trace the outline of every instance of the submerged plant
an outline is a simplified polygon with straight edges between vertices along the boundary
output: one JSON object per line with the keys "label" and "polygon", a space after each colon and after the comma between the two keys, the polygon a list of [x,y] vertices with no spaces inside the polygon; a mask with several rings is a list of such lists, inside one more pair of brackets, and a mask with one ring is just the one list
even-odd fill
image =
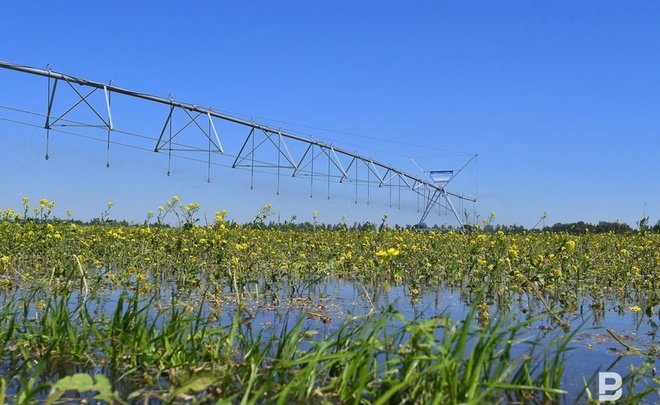
{"label": "submerged plant", "polygon": [[[141,226],[102,220],[85,225],[53,217],[45,200],[43,211],[29,218],[30,200],[24,199],[25,216],[6,209],[0,214],[0,348],[4,362],[0,369],[0,395],[15,403],[78,396],[90,399],[95,395],[127,401],[150,398],[162,401],[305,402],[320,401],[348,403],[431,402],[447,403],[506,402],[553,402],[565,399],[568,353],[577,329],[570,323],[577,314],[590,314],[599,323],[607,313],[633,316],[637,327],[644,321],[651,333],[657,330],[657,310],[660,299],[660,234],[533,234],[421,232],[384,226],[350,230],[346,225],[330,229],[319,223],[306,228],[274,227],[265,222],[274,211],[267,205],[248,227],[227,221],[227,211],[217,211],[212,224],[200,224],[198,204],[181,204],[175,195]],[[451,317],[439,310],[423,313],[424,297],[449,290],[456,293],[469,312]],[[604,332],[607,339],[620,344],[627,357],[656,358],[658,353],[643,340],[631,342],[619,331]],[[638,366],[625,376],[631,398],[647,395],[653,383]],[[333,283],[352,286],[366,315],[344,308]],[[411,310],[404,316],[396,310],[406,306],[386,301],[387,295],[410,298]]]}

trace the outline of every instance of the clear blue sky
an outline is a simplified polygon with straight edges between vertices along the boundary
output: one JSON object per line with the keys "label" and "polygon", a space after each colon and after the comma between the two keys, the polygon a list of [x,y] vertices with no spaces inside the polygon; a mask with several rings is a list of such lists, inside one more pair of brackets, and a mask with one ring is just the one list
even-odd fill
{"label": "clear blue sky", "polygon": [[[360,2],[338,1],[234,2],[216,1],[194,6],[184,2],[3,2],[0,6],[0,59],[43,68],[49,62],[55,70],[134,89],[239,113],[282,128],[315,136],[417,173],[406,157],[413,156],[427,167],[454,168],[478,152],[478,208],[482,216],[496,210],[498,223],[533,225],[545,210],[549,213],[548,222],[617,220],[633,223],[646,213],[654,224],[660,217],[660,158],[660,3],[653,1],[490,1]],[[387,212],[395,222],[414,223],[418,217],[412,200],[404,202],[404,210],[390,209],[386,198],[355,206],[352,191],[334,187],[332,200],[326,200],[322,186],[310,201],[307,181],[288,181],[281,196],[275,196],[272,177],[258,177],[256,190],[250,192],[248,176],[228,169],[214,172],[212,184],[205,183],[206,167],[175,160],[173,177],[166,177],[163,157],[114,147],[111,168],[105,170],[103,144],[63,136],[53,140],[50,162],[43,161],[43,131],[0,122],[0,175],[3,179],[0,207],[19,208],[22,195],[55,199],[59,216],[69,207],[82,219],[98,215],[108,200],[114,200],[113,217],[139,219],[173,193],[201,204],[211,218],[213,210],[227,208],[234,219],[247,220],[265,203],[272,203],[284,218],[294,215],[305,221],[318,209],[321,221],[336,222],[346,213],[348,220],[377,220]],[[45,82],[38,81],[38,91],[27,91],[18,75],[0,71],[0,104],[45,106]],[[146,126],[141,118],[128,112],[115,120],[124,125]],[[451,222],[450,216],[434,214],[428,222]],[[335,131],[314,130],[296,123]]]}

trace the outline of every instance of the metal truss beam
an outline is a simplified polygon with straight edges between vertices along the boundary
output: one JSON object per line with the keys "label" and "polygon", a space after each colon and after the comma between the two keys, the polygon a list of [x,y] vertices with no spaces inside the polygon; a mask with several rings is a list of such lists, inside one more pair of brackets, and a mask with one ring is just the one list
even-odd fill
{"label": "metal truss beam", "polygon": [[[290,175],[295,176],[300,175],[311,176],[311,186],[313,190],[314,176],[324,176],[328,178],[328,194],[329,195],[329,178],[338,178],[340,182],[355,182],[357,203],[357,184],[365,185],[367,189],[367,203],[369,199],[369,188],[372,184],[381,187],[389,187],[391,200],[392,188],[408,189],[416,193],[426,201],[425,208],[420,223],[424,221],[434,206],[438,205],[449,208],[454,214],[459,223],[463,224],[451,201],[450,197],[473,202],[477,199],[453,193],[445,189],[446,184],[439,184],[407,173],[392,166],[333,145],[253,122],[192,104],[176,101],[172,98],[165,98],[88,80],[70,75],[37,68],[0,61],[0,68],[16,71],[48,78],[48,102],[45,126],[48,135],[49,130],[68,113],[82,103],[86,104],[101,121],[108,132],[108,149],[110,142],[110,133],[114,128],[110,101],[112,93],[169,106],[169,111],[158,137],[154,150],[156,152],[167,151],[170,157],[173,150],[190,152],[197,151],[209,153],[209,181],[210,177],[211,152],[221,154],[225,153],[213,119],[217,119],[249,128],[249,132],[233,162],[232,167],[250,167],[253,173],[255,167],[276,169],[278,177],[278,194],[280,170],[291,170]],[[53,102],[59,81],[65,81],[78,96],[79,100],[61,116],[52,117]],[[173,148],[173,140],[191,125],[196,127],[204,136],[208,142],[208,149],[192,147]],[[266,144],[273,145],[277,153],[276,162],[263,162],[255,160],[255,151]],[[104,91],[107,113],[106,119],[87,99],[98,90]],[[175,110],[181,110],[186,114],[187,118],[183,126],[175,130],[172,126]],[[300,158],[295,158],[287,145],[287,141],[300,142],[305,148]],[[320,158],[327,159],[327,172],[314,171],[314,162]],[[201,116],[206,116],[208,128],[204,128],[198,120]],[[91,89],[83,94],[73,85],[77,85]],[[265,135],[263,140],[256,141],[257,131]],[[359,166],[364,166],[362,172],[362,178],[358,177],[360,173]],[[344,162],[349,161],[348,165],[342,164],[342,157]],[[443,198],[446,205],[440,203]]]}

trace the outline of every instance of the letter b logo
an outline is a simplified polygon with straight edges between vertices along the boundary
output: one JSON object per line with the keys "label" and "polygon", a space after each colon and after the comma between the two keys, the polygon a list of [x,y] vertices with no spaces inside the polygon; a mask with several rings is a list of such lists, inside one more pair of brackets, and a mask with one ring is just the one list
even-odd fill
{"label": "letter b logo", "polygon": [[[618,373],[614,372],[599,372],[599,383],[598,387],[599,397],[598,396],[599,401],[615,401],[622,397],[622,378]],[[607,392],[614,392],[610,394]]]}

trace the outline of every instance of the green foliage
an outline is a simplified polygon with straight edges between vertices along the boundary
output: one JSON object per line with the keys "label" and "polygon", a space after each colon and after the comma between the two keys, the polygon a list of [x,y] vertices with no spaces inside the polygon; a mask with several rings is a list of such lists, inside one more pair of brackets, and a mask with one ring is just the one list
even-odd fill
{"label": "green foliage", "polygon": [[69,391],[74,391],[80,394],[90,392],[97,392],[91,399],[104,401],[111,404],[123,403],[116,392],[112,390],[109,380],[104,375],[98,375],[92,376],[88,374],[79,373],[71,376],[61,378],[51,386],[51,390],[46,401],[47,405],[53,404],[61,398]]}
{"label": "green foliage", "polygon": [[[194,216],[199,206],[178,204],[175,197],[160,212],[155,224],[132,226],[106,220],[90,226],[52,219],[47,201],[34,219],[0,212],[0,293],[4,304],[0,311],[0,352],[9,365],[0,383],[0,393],[10,402],[29,403],[49,398],[54,401],[75,392],[107,401],[153,399],[170,402],[227,400],[237,402],[431,403],[550,402],[562,400],[561,384],[571,333],[542,341],[529,336],[530,322],[507,319],[503,314],[520,302],[532,299],[542,304],[543,315],[554,328],[563,327],[585,297],[592,303],[594,318],[602,317],[606,307],[633,308],[641,316],[653,317],[660,299],[660,236],[651,232],[618,234],[613,231],[600,234],[580,230],[579,234],[542,232],[507,234],[500,229],[486,234],[475,228],[469,233],[429,231],[422,232],[372,225],[353,230],[343,225],[333,229],[320,225],[303,228],[270,226],[264,222],[272,213],[270,207],[261,212],[253,225],[243,227],[225,221],[226,213],[217,213],[215,222],[201,227]],[[378,296],[397,285],[412,302],[438,286],[458,289],[472,309],[463,319],[408,319],[393,310],[379,308]],[[372,309],[367,315],[333,320],[318,309],[291,310],[301,301],[309,302],[312,290],[332,279],[360,286]],[[258,324],[254,314],[264,309],[291,316],[273,325]],[[303,326],[306,317],[334,323],[328,333],[318,333]],[[633,369],[625,380],[634,386],[643,381],[643,371]],[[180,227],[164,226],[167,214],[178,218]]]}

